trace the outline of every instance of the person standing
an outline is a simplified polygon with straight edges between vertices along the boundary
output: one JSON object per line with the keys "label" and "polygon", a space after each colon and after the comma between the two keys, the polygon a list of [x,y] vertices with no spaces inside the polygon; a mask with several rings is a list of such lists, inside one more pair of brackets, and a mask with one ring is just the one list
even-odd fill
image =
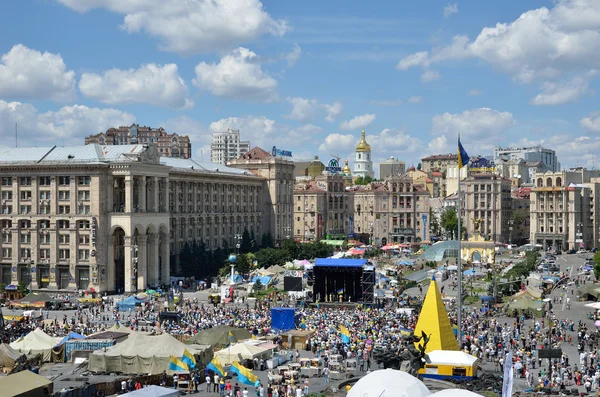
{"label": "person standing", "polygon": [[214,391],[215,393],[219,391],[219,386],[220,378],[218,374],[216,372],[214,375],[213,389],[213,393]]}
{"label": "person standing", "polygon": [[176,372],[173,376],[173,379],[174,389],[178,389],[178,376]]}
{"label": "person standing", "polygon": [[329,372],[330,372],[328,367],[325,367],[323,370],[323,374],[325,381],[326,384],[330,383],[329,382]]}
{"label": "person standing", "polygon": [[208,373],[205,378],[206,380],[206,392],[210,392],[211,378],[211,377]]}

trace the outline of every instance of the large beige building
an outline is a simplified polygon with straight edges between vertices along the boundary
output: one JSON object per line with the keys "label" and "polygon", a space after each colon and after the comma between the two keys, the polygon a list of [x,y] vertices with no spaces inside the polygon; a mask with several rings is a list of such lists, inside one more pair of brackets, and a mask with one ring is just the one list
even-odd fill
{"label": "large beige building", "polygon": [[294,189],[294,237],[298,240],[311,241],[328,237],[334,239],[339,236],[345,238],[352,232],[353,212],[352,198],[353,194],[346,192],[344,176],[327,174],[317,177],[313,180],[297,182]]}
{"label": "large beige building", "polygon": [[457,166],[458,162],[458,156],[455,152],[454,154],[441,154],[429,156],[421,159],[422,169],[425,173],[430,173],[435,170],[445,173],[446,169],[450,166]]}
{"label": "large beige building", "polygon": [[382,183],[372,183],[364,187],[353,187],[354,219],[354,235],[368,235],[373,244],[383,245],[392,242],[413,243],[430,241],[429,214],[429,194],[425,186],[413,184],[412,178],[406,174],[391,178]]}
{"label": "large beige building", "polygon": [[259,235],[279,229],[279,236],[283,233],[285,213],[291,219],[292,184],[280,182],[292,179],[293,166],[265,159],[269,172],[259,169],[253,171],[181,159],[160,157],[156,145],[127,145],[105,146],[90,144],[85,146],[5,149],[0,149],[0,193],[2,200],[0,223],[2,238],[0,264],[1,279],[5,284],[30,283],[33,289],[70,291],[93,288],[97,291],[133,291],[169,281],[170,273],[185,242],[202,239],[210,249],[215,249],[225,240],[233,247],[235,235],[246,229]]}
{"label": "large beige building", "polygon": [[511,181],[494,174],[473,174],[461,181],[462,207],[462,214],[468,236],[474,235],[476,222],[480,224],[479,231],[483,237],[489,240],[505,243],[509,243],[509,220],[512,216],[513,207],[511,199]]}
{"label": "large beige building", "polygon": [[555,172],[537,173],[534,180],[535,186],[531,191],[530,200],[530,243],[538,244],[545,248],[554,247],[562,250],[583,248],[588,249],[600,247],[600,220],[597,208],[597,201],[600,196],[600,171],[591,171],[580,168],[567,171]]}
{"label": "large beige building", "polygon": [[130,126],[121,126],[117,128],[110,128],[105,132],[89,136],[85,138],[85,145],[94,143],[102,145],[123,145],[146,144],[155,144],[158,149],[159,155],[165,157],[184,158],[186,159],[191,158],[192,151],[191,142],[188,136],[179,135],[175,133],[168,134],[162,127],[155,128],[133,124]]}

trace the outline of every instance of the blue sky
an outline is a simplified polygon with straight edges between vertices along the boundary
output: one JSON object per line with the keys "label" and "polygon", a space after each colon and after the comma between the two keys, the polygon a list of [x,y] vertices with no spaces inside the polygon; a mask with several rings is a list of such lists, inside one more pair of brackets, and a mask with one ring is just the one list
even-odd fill
{"label": "blue sky", "polygon": [[458,132],[469,154],[490,154],[494,146],[541,144],[556,150],[563,166],[595,166],[594,154],[600,147],[600,107],[596,98],[600,65],[600,2],[593,0],[506,2],[456,1],[362,1],[186,0],[6,0],[0,18],[0,133],[5,145],[13,145],[14,121],[19,123],[20,145],[73,145],[83,143],[83,137],[118,124],[139,123],[191,135],[196,158],[209,159],[210,133],[228,128],[240,128],[243,138],[266,149],[275,146],[292,151],[298,160],[318,155],[326,162],[333,153],[350,159],[364,127],[376,161],[392,156],[416,165],[422,156],[455,151]]}

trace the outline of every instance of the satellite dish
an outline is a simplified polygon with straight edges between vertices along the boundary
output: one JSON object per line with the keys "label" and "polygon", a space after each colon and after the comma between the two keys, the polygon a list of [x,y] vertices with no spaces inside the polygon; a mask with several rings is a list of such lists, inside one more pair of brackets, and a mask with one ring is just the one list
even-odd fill
{"label": "satellite dish", "polygon": [[521,175],[519,174],[515,176],[517,177],[515,178],[521,179]]}

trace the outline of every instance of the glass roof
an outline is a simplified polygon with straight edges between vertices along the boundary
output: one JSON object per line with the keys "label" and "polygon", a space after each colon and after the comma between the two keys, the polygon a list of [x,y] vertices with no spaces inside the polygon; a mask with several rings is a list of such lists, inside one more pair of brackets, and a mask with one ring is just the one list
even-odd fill
{"label": "glass roof", "polygon": [[421,258],[427,261],[434,261],[438,262],[446,258],[458,258],[458,249],[459,243],[455,240],[450,241],[445,241],[439,242],[434,244],[424,251]]}

